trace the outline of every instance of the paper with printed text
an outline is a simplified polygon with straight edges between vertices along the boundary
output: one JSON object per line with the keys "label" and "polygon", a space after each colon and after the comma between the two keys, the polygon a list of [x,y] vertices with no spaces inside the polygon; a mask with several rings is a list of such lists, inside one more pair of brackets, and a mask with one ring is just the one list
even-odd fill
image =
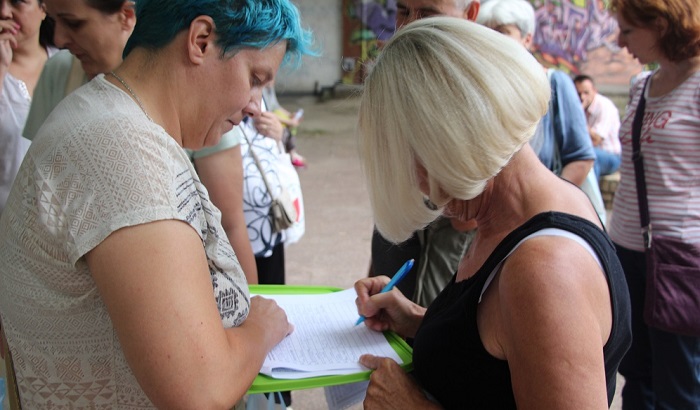
{"label": "paper with printed text", "polygon": [[273,299],[285,310],[289,320],[295,327],[294,332],[281,341],[267,356],[260,373],[279,379],[297,379],[320,376],[351,374],[369,370],[359,364],[359,357],[367,353],[392,359],[401,365],[403,362],[382,333],[373,331],[362,324],[354,326],[359,316],[355,305],[356,291],[351,288],[342,291],[320,294],[276,295],[260,295],[266,298]]}

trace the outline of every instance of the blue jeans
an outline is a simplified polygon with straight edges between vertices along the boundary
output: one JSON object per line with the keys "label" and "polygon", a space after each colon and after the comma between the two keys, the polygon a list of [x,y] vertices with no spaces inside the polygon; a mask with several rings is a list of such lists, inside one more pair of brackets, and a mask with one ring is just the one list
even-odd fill
{"label": "blue jeans", "polygon": [[604,150],[598,147],[594,147],[594,150],[596,157],[594,164],[594,170],[597,178],[599,181],[601,176],[612,174],[617,171],[620,165],[621,159],[620,154],[615,154]]}
{"label": "blue jeans", "polygon": [[700,410],[700,338],[683,336],[648,327],[643,318],[646,266],[644,253],[630,250],[616,245],[617,254],[623,267],[628,284],[632,309],[632,325],[633,341],[630,349],[620,364],[619,371],[626,380],[622,392],[622,410],[643,410],[647,409],[670,410]]}

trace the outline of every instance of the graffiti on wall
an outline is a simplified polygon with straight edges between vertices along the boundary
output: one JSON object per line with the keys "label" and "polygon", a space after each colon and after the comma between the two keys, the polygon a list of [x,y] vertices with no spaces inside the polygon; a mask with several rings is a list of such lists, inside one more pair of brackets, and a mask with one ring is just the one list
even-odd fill
{"label": "graffiti on wall", "polygon": [[588,50],[595,49],[599,47],[606,47],[615,52],[619,51],[616,41],[617,25],[605,9],[602,1],[594,1],[578,0],[570,1],[534,0],[533,4],[536,10],[536,26],[534,42],[535,53],[550,64],[570,72],[578,72],[577,64],[586,60]]}
{"label": "graffiti on wall", "polygon": [[388,40],[393,34],[395,30],[397,5],[395,0],[343,0],[344,44],[342,67],[343,74],[342,82],[348,84],[357,84],[362,83],[373,60],[377,55],[381,47],[382,42]]}
{"label": "graffiti on wall", "polygon": [[[617,46],[617,24],[607,10],[605,0],[529,0],[534,6],[536,13],[536,34],[534,40],[533,54],[545,65],[555,67],[573,74],[584,72],[597,79],[598,84],[617,84],[626,85],[631,77],[640,71],[641,67],[628,53]],[[362,83],[369,67],[378,53],[383,41],[391,37],[395,29],[396,9],[396,0],[343,0],[344,45],[342,67],[342,82],[352,84]]]}
{"label": "graffiti on wall", "polygon": [[617,45],[617,23],[607,10],[605,0],[531,0],[536,12],[536,25],[533,52],[537,58],[547,66],[555,67],[571,74],[587,73],[597,79],[598,83],[616,84],[626,84],[633,75],[639,72],[641,68],[628,53]]}

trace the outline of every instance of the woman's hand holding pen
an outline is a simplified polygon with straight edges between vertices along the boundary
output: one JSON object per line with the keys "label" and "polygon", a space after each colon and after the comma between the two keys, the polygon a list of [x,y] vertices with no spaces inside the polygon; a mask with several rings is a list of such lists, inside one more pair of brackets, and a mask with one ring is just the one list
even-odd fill
{"label": "woman's hand holding pen", "polygon": [[364,366],[373,370],[363,404],[365,410],[377,409],[388,410],[425,409],[440,408],[437,404],[430,402],[416,382],[392,359],[366,354],[360,357],[360,363]]}
{"label": "woman's hand holding pen", "polygon": [[389,281],[389,277],[383,276],[377,277],[365,278],[356,282],[354,286],[358,296],[356,302],[359,314],[365,316],[365,325],[371,329],[377,331],[391,330],[403,337],[413,337],[419,326],[425,312],[424,308],[410,301],[397,289],[382,293],[380,292]]}

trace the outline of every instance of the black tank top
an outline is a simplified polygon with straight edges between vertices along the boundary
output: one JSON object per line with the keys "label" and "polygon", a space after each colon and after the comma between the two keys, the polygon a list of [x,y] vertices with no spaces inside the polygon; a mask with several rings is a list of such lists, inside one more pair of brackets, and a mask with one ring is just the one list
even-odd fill
{"label": "black tank top", "polygon": [[604,357],[607,387],[608,405],[612,402],[615,390],[616,376],[619,363],[631,344],[630,304],[626,280],[612,243],[606,234],[595,225],[579,217],[555,212],[550,212],[537,215],[511,233],[501,242],[474,276],[456,283],[454,278],[429,307],[414,340],[414,375],[423,388],[430,394],[446,409],[516,409],[508,362],[494,357],[487,352],[481,341],[476,322],[477,305],[486,280],[497,266],[522,239],[545,228],[556,228],[568,231],[580,236],[593,248],[603,266],[610,290],[613,320],[610,337],[604,348]]}

